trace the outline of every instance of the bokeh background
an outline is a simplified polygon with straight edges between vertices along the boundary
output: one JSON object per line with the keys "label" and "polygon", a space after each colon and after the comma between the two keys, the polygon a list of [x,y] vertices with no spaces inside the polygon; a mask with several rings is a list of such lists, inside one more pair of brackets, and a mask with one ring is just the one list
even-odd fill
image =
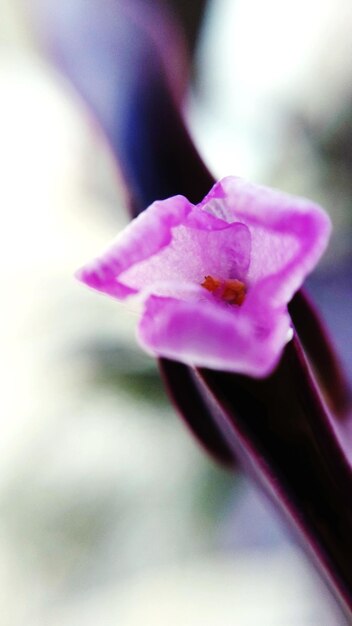
{"label": "bokeh background", "polygon": [[[72,277],[75,269],[101,249],[128,220],[125,198],[111,155],[100,133],[67,84],[47,62],[29,22],[30,0],[0,0],[0,192],[2,217],[0,270],[2,289],[1,316],[0,559],[0,619],[4,626],[233,626],[328,626],[343,624],[323,586],[268,502],[240,472],[231,476],[205,456],[171,406],[163,390],[154,361],[140,352],[134,341],[135,315],[124,307],[84,289]],[[308,285],[330,327],[341,357],[351,373],[352,365],[351,317],[352,61],[352,5],[349,0],[214,0],[190,3],[172,0],[168,3],[183,26],[192,59],[192,81],[184,111],[197,145],[215,176],[237,174],[307,196],[328,207],[336,230],[328,254]]]}

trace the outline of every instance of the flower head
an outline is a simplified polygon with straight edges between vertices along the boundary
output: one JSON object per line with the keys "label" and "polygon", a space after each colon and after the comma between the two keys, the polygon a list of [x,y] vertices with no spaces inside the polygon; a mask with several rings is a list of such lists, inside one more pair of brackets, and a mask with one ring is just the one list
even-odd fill
{"label": "flower head", "polygon": [[216,184],[200,204],[194,206],[183,195],[155,202],[125,228],[103,254],[78,272],[78,278],[89,286],[121,300],[138,295],[142,297],[144,307],[138,330],[139,342],[152,354],[177,360],[192,365],[242,373],[260,377],[268,375],[274,368],[290,335],[290,320],[286,305],[318,261],[326,246],[330,231],[330,220],[316,204],[268,188],[250,184],[238,178],[228,177]]}

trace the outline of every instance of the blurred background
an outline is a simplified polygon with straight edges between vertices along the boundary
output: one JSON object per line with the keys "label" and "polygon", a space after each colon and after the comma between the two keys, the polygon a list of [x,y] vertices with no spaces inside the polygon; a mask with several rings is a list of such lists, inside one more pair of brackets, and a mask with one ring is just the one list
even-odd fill
{"label": "blurred background", "polygon": [[[163,390],[154,361],[140,352],[134,341],[135,315],[122,306],[92,293],[74,281],[73,271],[103,247],[128,221],[125,197],[104,139],[66,82],[58,76],[45,58],[28,19],[29,0],[0,0],[0,147],[2,216],[1,243],[2,322],[0,476],[0,613],[3,626],[88,626],[97,624],[127,626],[327,626],[343,624],[330,601],[328,593],[265,499],[242,474],[232,475],[219,468],[203,453],[171,406]],[[184,111],[198,148],[217,178],[233,173],[315,199],[328,208],[336,229],[328,254],[308,285],[331,330],[345,365],[352,371],[350,319],[352,315],[351,281],[352,41],[352,5],[349,0],[265,0],[215,0],[167,3],[183,26],[192,62],[192,81]]]}

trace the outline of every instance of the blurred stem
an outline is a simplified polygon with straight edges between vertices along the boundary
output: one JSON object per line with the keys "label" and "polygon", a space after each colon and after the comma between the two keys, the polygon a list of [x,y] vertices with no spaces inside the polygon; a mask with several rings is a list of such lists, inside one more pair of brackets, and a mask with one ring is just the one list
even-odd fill
{"label": "blurred stem", "polygon": [[207,0],[167,0],[168,5],[178,18],[180,23],[183,28],[186,39],[191,55],[193,55],[202,21],[208,2]]}

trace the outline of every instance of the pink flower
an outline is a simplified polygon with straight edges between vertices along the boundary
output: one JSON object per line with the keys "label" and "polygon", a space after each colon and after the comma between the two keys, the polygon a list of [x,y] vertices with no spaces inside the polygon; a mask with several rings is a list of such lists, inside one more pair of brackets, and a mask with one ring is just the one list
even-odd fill
{"label": "pink flower", "polygon": [[150,353],[193,365],[263,377],[269,374],[277,364],[283,349],[292,334],[287,305],[307,275],[315,266],[326,247],[330,232],[330,220],[320,207],[308,201],[229,176],[216,184],[200,204],[194,206],[183,195],[155,202],[125,228],[103,254],[78,272],[78,278],[87,285],[121,300],[138,295],[143,299],[143,311],[138,330],[138,338],[142,346]]}

